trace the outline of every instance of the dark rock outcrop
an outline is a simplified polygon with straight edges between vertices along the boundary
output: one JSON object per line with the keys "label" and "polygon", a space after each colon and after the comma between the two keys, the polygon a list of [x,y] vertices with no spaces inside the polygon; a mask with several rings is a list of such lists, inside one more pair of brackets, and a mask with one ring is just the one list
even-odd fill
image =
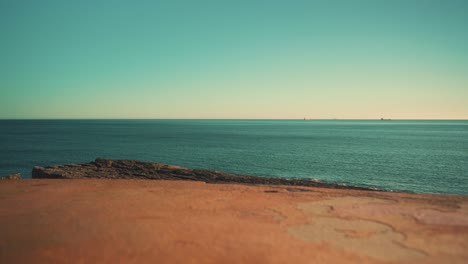
{"label": "dark rock outcrop", "polygon": [[22,179],[22,178],[20,173],[15,173],[17,174],[13,174],[5,176],[0,177],[0,180],[18,180]]}
{"label": "dark rock outcrop", "polygon": [[32,171],[32,178],[50,178],[73,179],[93,178],[112,179],[142,179],[165,180],[185,180],[202,181],[208,183],[233,183],[254,184],[307,186],[346,189],[371,190],[366,188],[327,183],[312,180],[294,179],[239,175],[210,170],[197,169],[193,169],[176,166],[157,163],[144,162],[132,160],[111,160],[98,158],[93,162],[82,164],[76,164],[47,167],[34,167]]}

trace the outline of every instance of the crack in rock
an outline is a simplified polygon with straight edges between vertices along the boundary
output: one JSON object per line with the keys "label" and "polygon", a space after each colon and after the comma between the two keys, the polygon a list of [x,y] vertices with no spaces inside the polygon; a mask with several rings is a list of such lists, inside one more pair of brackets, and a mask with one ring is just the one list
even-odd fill
{"label": "crack in rock", "polygon": [[307,214],[310,224],[290,226],[288,230],[291,235],[297,238],[308,241],[320,243],[324,242],[342,250],[350,251],[377,259],[388,261],[405,261],[419,259],[428,255],[422,250],[411,248],[404,244],[405,239],[405,235],[396,231],[394,227],[388,224],[367,219],[351,218],[343,218],[335,215],[335,211],[339,211],[341,207],[350,208],[357,208],[362,204],[370,204],[384,206],[393,203],[388,201],[379,199],[371,198],[343,197],[330,200],[314,202],[302,203],[297,207]]}

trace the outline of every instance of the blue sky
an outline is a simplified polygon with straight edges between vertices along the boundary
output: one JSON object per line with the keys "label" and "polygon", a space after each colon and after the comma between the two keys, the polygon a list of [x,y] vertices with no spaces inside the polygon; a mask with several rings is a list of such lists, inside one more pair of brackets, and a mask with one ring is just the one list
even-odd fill
{"label": "blue sky", "polygon": [[445,118],[468,119],[468,1],[383,1],[379,0],[357,1],[131,1],[65,1],[42,1],[0,0],[0,7],[0,118],[303,118]]}

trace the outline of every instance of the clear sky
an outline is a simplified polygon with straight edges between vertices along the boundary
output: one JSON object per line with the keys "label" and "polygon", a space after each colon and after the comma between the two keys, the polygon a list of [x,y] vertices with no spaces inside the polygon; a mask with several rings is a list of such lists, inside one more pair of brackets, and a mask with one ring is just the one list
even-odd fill
{"label": "clear sky", "polygon": [[0,118],[313,118],[401,118],[468,119],[468,0],[370,0],[278,1],[272,0],[198,1],[76,0],[0,0]]}

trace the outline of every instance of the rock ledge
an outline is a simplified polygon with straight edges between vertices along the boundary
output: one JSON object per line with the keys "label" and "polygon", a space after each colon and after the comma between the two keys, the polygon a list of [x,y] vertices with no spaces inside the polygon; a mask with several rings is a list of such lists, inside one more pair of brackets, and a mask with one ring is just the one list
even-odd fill
{"label": "rock ledge", "polygon": [[208,183],[231,183],[254,184],[277,185],[284,185],[305,186],[344,189],[371,190],[367,188],[320,182],[313,180],[291,179],[269,177],[251,176],[231,174],[217,171],[200,169],[193,169],[159,163],[144,162],[133,160],[114,160],[98,158],[93,162],[82,164],[75,164],[47,167],[34,167],[32,171],[32,178],[50,178],[73,179],[93,178],[112,179],[141,179],[164,180],[185,180],[202,181]]}
{"label": "rock ledge", "polygon": [[12,174],[4,176],[2,176],[1,175],[0,180],[18,180],[22,179],[21,174],[19,173],[15,173],[17,174]]}

